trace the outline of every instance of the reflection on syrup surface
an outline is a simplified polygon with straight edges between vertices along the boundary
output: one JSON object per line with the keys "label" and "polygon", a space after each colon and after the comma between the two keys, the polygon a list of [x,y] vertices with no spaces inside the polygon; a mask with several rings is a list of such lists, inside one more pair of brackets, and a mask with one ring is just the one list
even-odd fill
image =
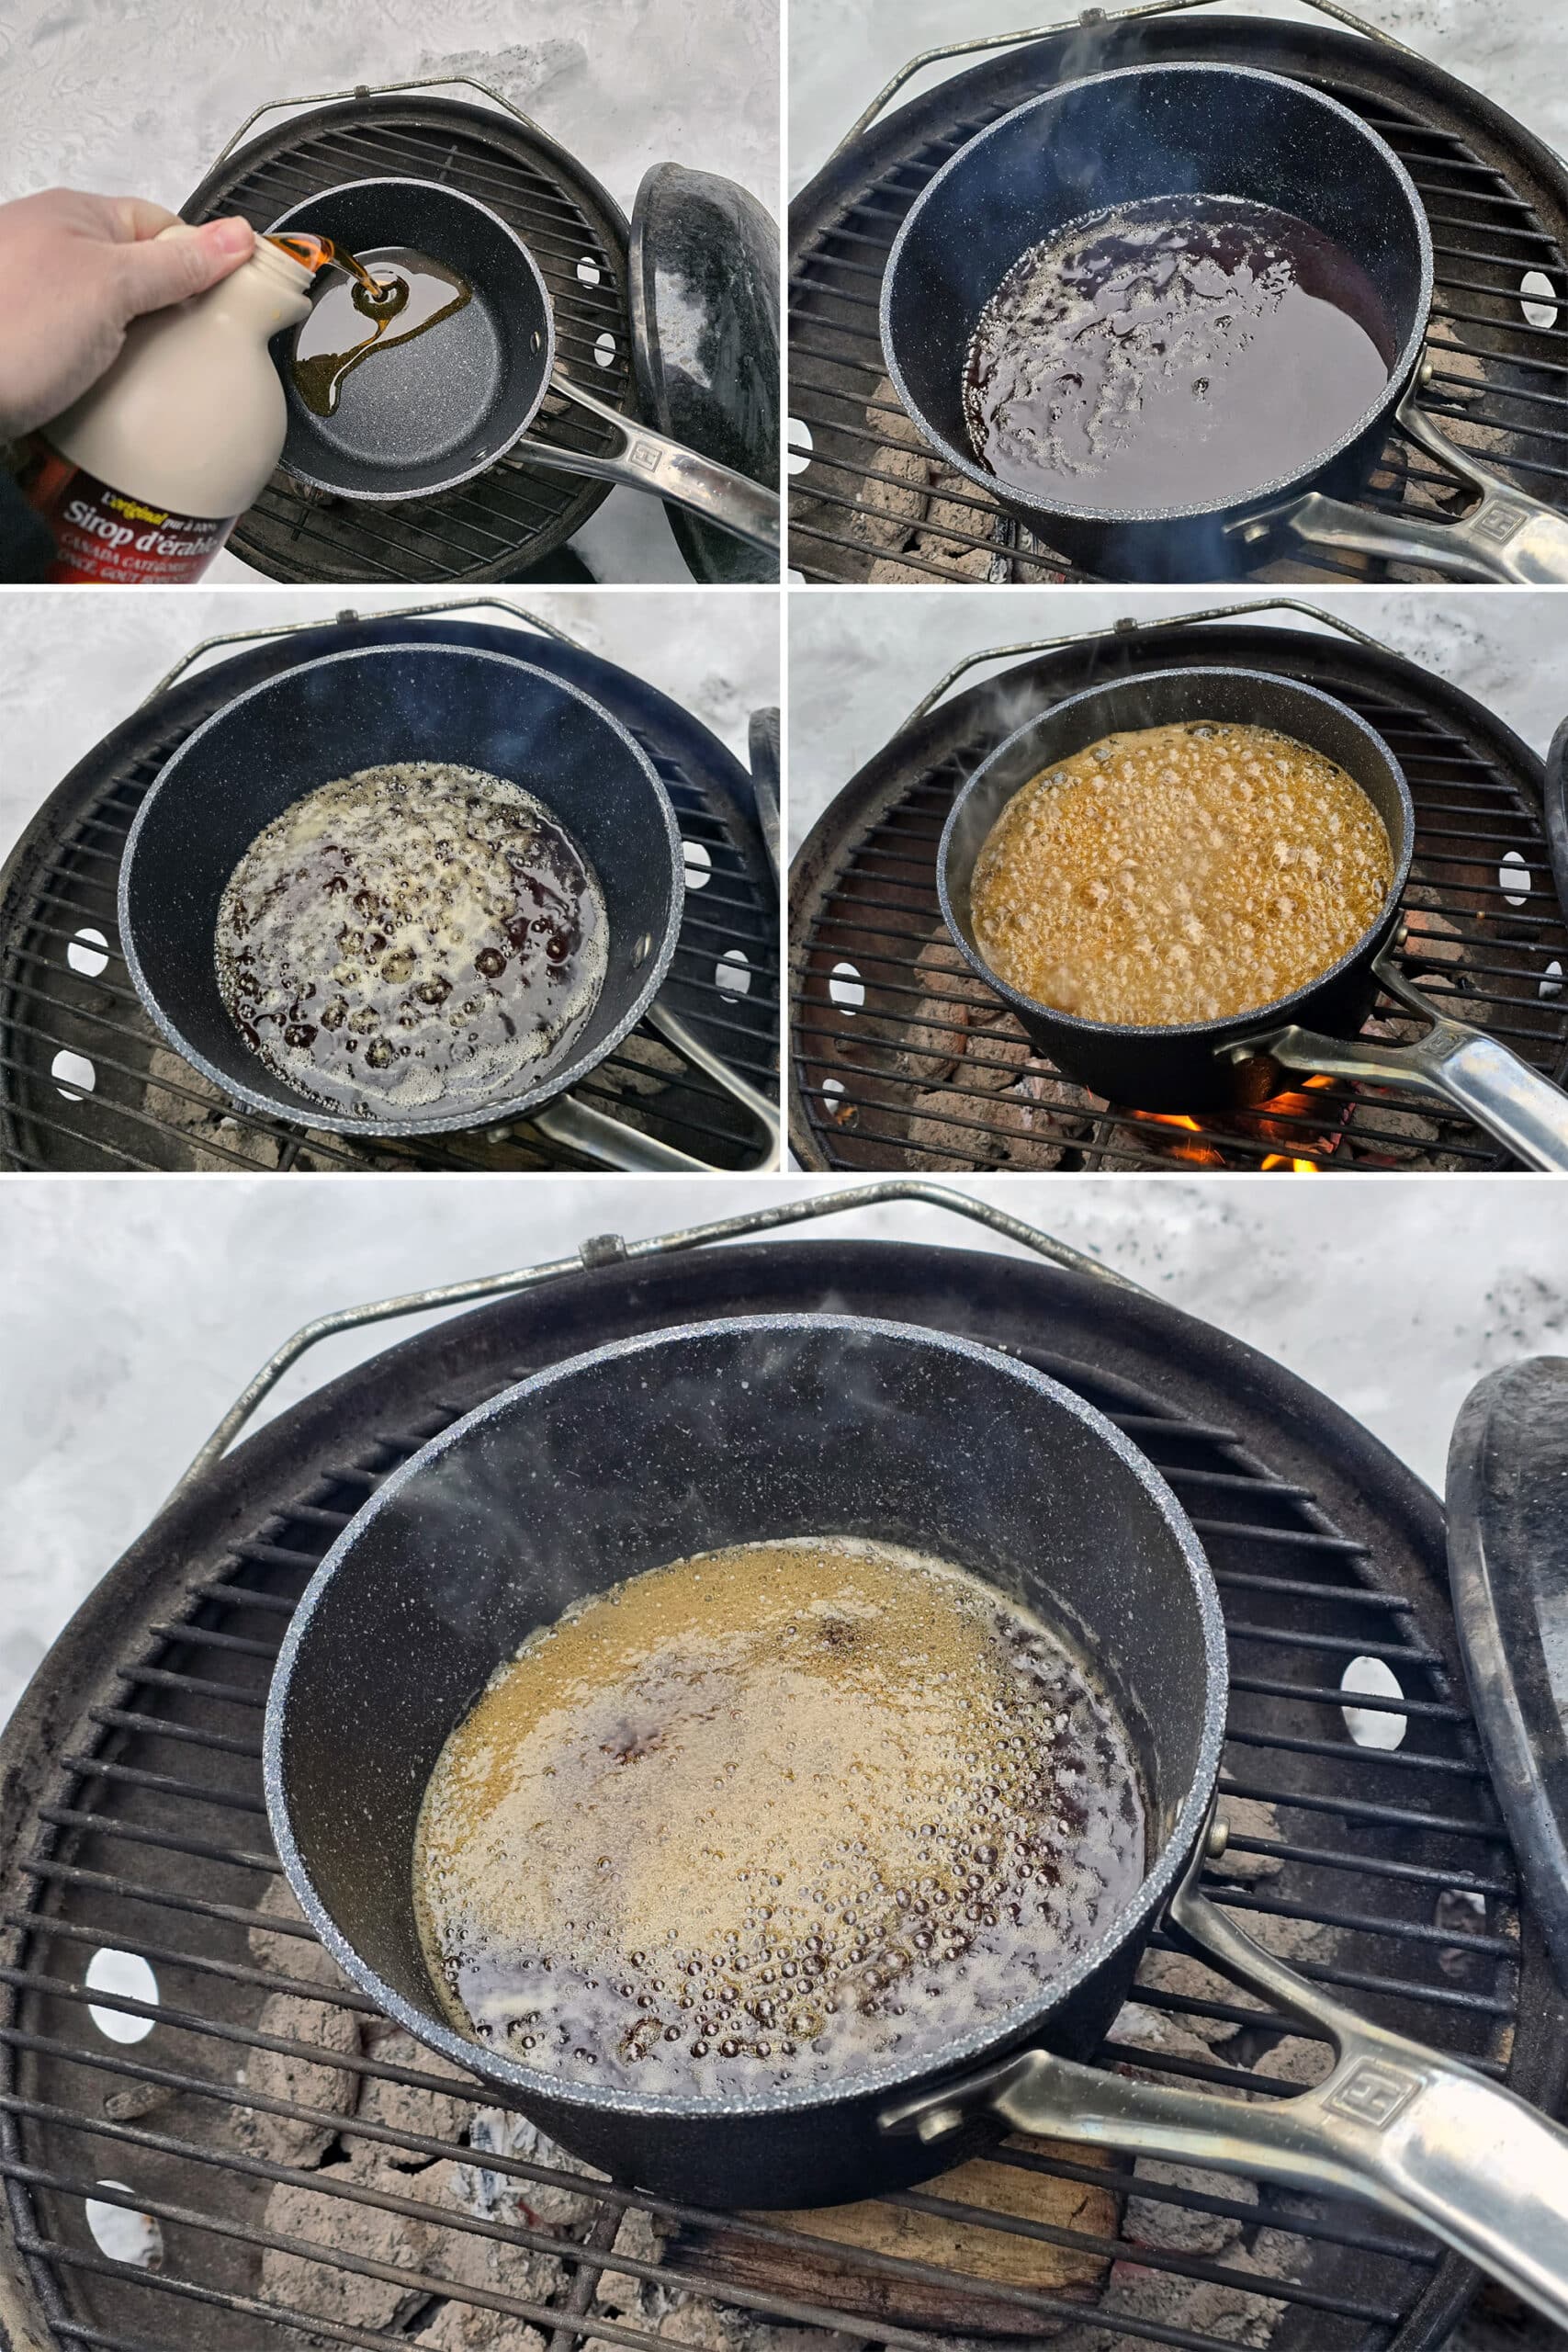
{"label": "reflection on syrup surface", "polygon": [[470,285],[445,265],[403,245],[373,248],[358,258],[336,251],[334,257],[345,269],[353,264],[356,275],[353,282],[327,281],[296,337],[291,373],[296,388],[310,413],[325,417],[335,413],[345,379],[372,353],[384,353],[432,329],[467,305],[471,297]]}
{"label": "reflection on syrup surface", "polygon": [[216,927],[215,957],[220,994],[243,1037],[267,1068],[323,1107],[353,1115],[389,1117],[493,1094],[580,1025],[597,1001],[606,963],[607,926],[600,887],[577,845],[538,800],[516,784],[457,764],[411,762],[360,771],[302,797],[255,838],[225,886]]}
{"label": "reflection on syrup surface", "polygon": [[1125,1907],[1145,1872],[1145,1803],[1129,1734],[1081,1664],[1043,1625],[974,1577],[909,1552],[852,1539],[799,1538],[710,1553],[628,1580],[532,1636],[448,1740],[427,1788],[415,1846],[414,1894],[430,1974],[456,2027],[547,2073],[659,2092],[728,2092],[829,2080],[892,2058],[930,2052],[1041,1990]]}
{"label": "reflection on syrup surface", "polygon": [[965,366],[964,411],[975,452],[998,479],[1049,503],[1132,513],[1234,502],[1310,467],[1373,408],[1386,387],[1397,344],[1373,283],[1347,253],[1305,222],[1272,208],[1226,198],[1175,197],[1147,199],[1077,221],[1021,256],[989,300],[973,336]]}

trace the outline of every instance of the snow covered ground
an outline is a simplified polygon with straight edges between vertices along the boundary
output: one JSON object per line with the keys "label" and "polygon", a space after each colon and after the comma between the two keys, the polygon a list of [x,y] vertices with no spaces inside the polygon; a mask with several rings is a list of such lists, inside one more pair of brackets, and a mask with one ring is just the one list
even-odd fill
{"label": "snow covered ground", "polygon": [[[0,1717],[79,1600],[151,1514],[258,1363],[300,1322],[328,1308],[564,1255],[598,1232],[649,1235],[761,1203],[834,1188],[822,1179],[619,1179],[70,1180],[7,1186],[0,1228],[0,1485],[6,1498],[7,1544],[0,1559]],[[1568,1352],[1568,1252],[1559,1185],[1547,1180],[1377,1179],[1349,1183],[1013,1178],[965,1184],[1280,1359],[1360,1418],[1429,1482],[1440,1487],[1449,1430],[1461,1397],[1481,1372],[1534,1352]],[[893,1205],[857,1219],[849,1230],[976,1246],[976,1234],[934,1210]],[[333,1342],[284,1383],[285,1402],[399,1336],[384,1329]]]}
{"label": "snow covered ground", "polygon": [[[344,591],[283,588],[212,591],[186,589],[94,591],[90,640],[83,632],[81,594],[57,591],[11,592],[0,599],[0,857],[39,806],[79,758],[132,710],[183,653],[213,633],[332,617],[345,605]],[[693,586],[689,593],[497,591],[574,637],[585,648],[640,675],[694,713],[745,761],[749,713],[779,699],[777,594],[768,588],[728,592],[716,598]],[[377,590],[352,594],[355,609],[366,615],[437,600],[431,592]],[[480,608],[471,617],[502,622],[504,616]]]}
{"label": "snow covered ground", "polygon": [[[789,41],[789,186],[792,196],[815,173],[851,124],[897,71],[918,53],[961,38],[1053,27],[1071,21],[1076,10],[1065,0],[860,0],[851,8],[837,0],[791,0]],[[1356,16],[1482,92],[1521,121],[1560,153],[1568,155],[1568,14],[1556,0],[1349,0]],[[1326,21],[1303,0],[1224,0],[1218,13]],[[899,94],[912,96],[968,61],[930,70]]]}
{"label": "snow covered ground", "polygon": [[[993,597],[964,591],[822,590],[792,595],[789,601],[790,720],[790,844],[792,854],[825,806],[868,758],[888,741],[915,703],[969,651],[1107,628],[1124,616],[1152,617],[1248,601],[1247,591],[1120,589],[1012,589]],[[1548,591],[1301,591],[1300,595],[1448,679],[1491,708],[1540,753],[1568,712],[1568,601]],[[1294,613],[1279,613],[1259,617],[1294,629],[1317,626]]]}
{"label": "snow covered ground", "polygon": [[[245,118],[266,101],[376,85],[468,75],[491,86],[587,165],[627,212],[646,169],[667,159],[735,178],[776,214],[779,201],[778,0],[376,0],[376,6],[323,7],[314,0],[270,0],[264,8],[197,7],[180,0],[0,0],[0,200],[56,184],[147,196],[177,209]],[[582,529],[575,545],[597,578],[687,580],[688,576],[657,501],[618,489]],[[223,556],[209,578],[254,582],[250,567]]]}

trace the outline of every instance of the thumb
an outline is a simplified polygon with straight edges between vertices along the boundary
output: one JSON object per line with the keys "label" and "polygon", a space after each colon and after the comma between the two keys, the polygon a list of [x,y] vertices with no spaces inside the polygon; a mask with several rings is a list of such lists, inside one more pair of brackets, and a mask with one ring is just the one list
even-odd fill
{"label": "thumb", "polygon": [[248,222],[240,218],[226,218],[192,229],[182,223],[119,248],[120,283],[128,318],[133,318],[203,292],[229,275],[254,252],[254,232]]}

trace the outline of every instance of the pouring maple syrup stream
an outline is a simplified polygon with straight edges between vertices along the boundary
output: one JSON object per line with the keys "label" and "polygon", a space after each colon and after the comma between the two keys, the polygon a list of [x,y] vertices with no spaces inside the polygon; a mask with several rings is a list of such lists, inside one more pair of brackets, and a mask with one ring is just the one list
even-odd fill
{"label": "pouring maple syrup stream", "polygon": [[[395,245],[376,250],[368,258],[378,266],[375,274],[363,259],[310,232],[288,232],[275,240],[316,271],[332,265],[345,273],[349,283],[328,286],[301,326],[290,369],[295,386],[306,407],[321,417],[334,413],[346,377],[374,350],[406,342],[462,309],[470,299],[470,287],[451,269],[412,249]],[[359,323],[371,322],[368,334]]]}

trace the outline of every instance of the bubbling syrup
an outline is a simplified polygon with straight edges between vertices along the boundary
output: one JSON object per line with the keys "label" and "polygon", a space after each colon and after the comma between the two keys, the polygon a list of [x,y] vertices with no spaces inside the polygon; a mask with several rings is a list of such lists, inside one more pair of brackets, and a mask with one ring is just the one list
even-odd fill
{"label": "bubbling syrup", "polygon": [[299,329],[291,368],[292,379],[308,410],[322,418],[335,413],[346,378],[374,352],[385,352],[433,329],[465,307],[472,297],[469,284],[445,265],[403,246],[378,247],[357,258],[337,252],[333,256],[345,269],[353,263],[353,282],[327,284]]}
{"label": "bubbling syrup", "polygon": [[221,999],[246,1043],[269,1069],[326,1109],[368,1118],[491,1096],[580,1027],[597,1001],[606,964],[607,930],[603,895],[585,857],[541,801],[517,785],[466,766],[412,762],[362,770],[303,796],[259,834],[240,860],[221,894],[214,957]]}
{"label": "bubbling syrup", "polygon": [[1337,762],[1286,735],[1250,725],[1197,721],[1119,733],[1089,746],[1026,783],[1003,808],[976,857],[970,897],[975,943],[993,972],[1031,1000],[1092,1021],[1121,1025],[1163,1026],[1232,1017],[1273,1004],[1328,970],[1372,925],[1387,899],[1394,863],[1387,831],[1366,793]]}
{"label": "bubbling syrup", "polygon": [[646,1573],[581,1603],[524,1644],[446,1742],[425,1792],[415,1844],[415,1909],[432,1981],[457,2029],[548,2074],[657,2092],[731,2093],[831,2080],[901,2057],[927,2053],[1043,1990],[1128,1905],[1145,1871],[1145,1798],[1130,1735],[1081,1662],[1043,1624],[974,1577],[920,1555],[855,1539],[801,1538],[734,1546]]}
{"label": "bubbling syrup", "polygon": [[985,306],[965,364],[964,411],[974,451],[999,481],[1066,510],[1077,504],[1125,513],[1234,503],[1308,469],[1374,407],[1388,384],[1396,336],[1375,287],[1350,255],[1305,222],[1270,207],[1225,198],[1173,197],[1146,199],[1078,220],[1021,256]]}

